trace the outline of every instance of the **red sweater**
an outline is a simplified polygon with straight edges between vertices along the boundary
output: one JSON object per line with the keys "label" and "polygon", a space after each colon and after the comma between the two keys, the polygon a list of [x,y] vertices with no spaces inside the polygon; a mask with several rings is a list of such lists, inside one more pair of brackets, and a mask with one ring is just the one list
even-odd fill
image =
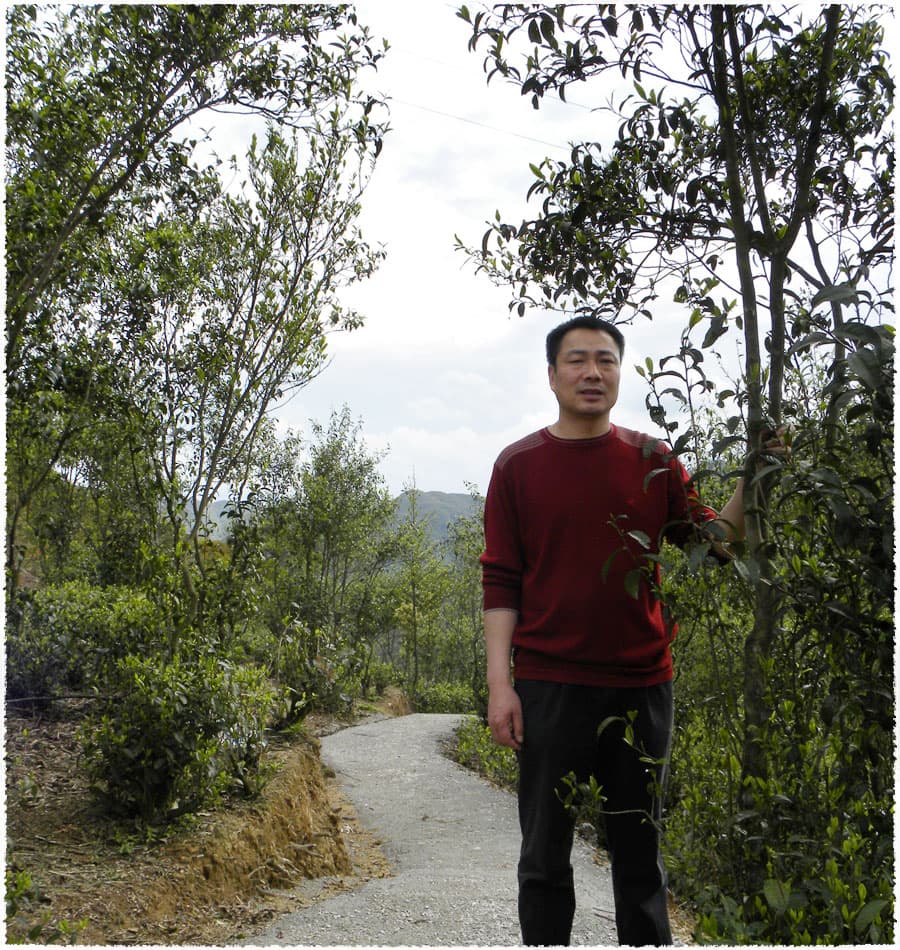
{"label": "red sweater", "polygon": [[[646,554],[657,554],[663,538],[682,545],[698,525],[716,517],[716,513],[700,504],[685,468],[651,437],[615,426],[605,436],[584,440],[561,440],[544,428],[507,447],[496,460],[485,503],[485,551],[482,555],[484,610],[503,608],[519,611],[513,639],[515,677],[604,686],[646,686],[672,679],[670,644],[676,630],[644,576],[635,590],[635,568],[648,564]],[[651,571],[658,581],[658,566],[654,563]]]}

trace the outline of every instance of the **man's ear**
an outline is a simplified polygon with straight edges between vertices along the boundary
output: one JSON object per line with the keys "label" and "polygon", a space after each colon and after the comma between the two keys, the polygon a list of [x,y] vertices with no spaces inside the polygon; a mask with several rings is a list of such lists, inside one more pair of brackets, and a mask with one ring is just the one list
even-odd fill
{"label": "man's ear", "polygon": [[556,373],[555,368],[553,364],[548,364],[548,380],[550,389],[555,393],[556,391]]}

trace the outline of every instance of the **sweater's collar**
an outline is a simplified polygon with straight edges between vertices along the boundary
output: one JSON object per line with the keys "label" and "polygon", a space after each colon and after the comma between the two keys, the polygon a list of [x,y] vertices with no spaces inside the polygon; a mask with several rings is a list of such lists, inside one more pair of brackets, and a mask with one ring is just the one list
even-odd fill
{"label": "sweater's collar", "polygon": [[542,429],[541,432],[542,437],[548,442],[564,446],[582,446],[586,447],[593,446],[609,441],[616,435],[617,427],[611,423],[609,431],[600,436],[584,438],[578,438],[570,439],[558,437],[551,432],[549,426]]}

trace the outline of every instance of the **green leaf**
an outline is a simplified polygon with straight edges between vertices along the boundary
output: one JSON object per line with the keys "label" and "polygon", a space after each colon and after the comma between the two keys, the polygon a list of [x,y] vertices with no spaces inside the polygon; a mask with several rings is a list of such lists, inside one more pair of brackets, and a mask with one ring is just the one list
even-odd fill
{"label": "green leaf", "polygon": [[726,318],[723,316],[714,317],[701,345],[704,348],[708,348],[714,344],[717,340],[727,332]]}
{"label": "green leaf", "polygon": [[807,335],[793,344],[788,351],[786,355],[790,357],[817,344],[831,342],[827,334],[820,332],[814,332]]}
{"label": "green leaf", "polygon": [[876,348],[880,346],[884,338],[885,329],[873,327],[859,322],[851,322],[835,328],[835,336],[842,340],[855,340]]}
{"label": "green leaf", "polygon": [[700,543],[692,545],[689,550],[688,564],[690,572],[696,572],[709,554],[712,546],[709,542]]}
{"label": "green leaf", "polygon": [[784,914],[788,908],[790,896],[790,888],[782,882],[775,879],[767,879],[764,884],[764,894],[769,904],[777,914]]}
{"label": "green leaf", "polygon": [[875,353],[870,350],[861,349],[854,352],[849,358],[848,363],[851,370],[869,389],[876,390],[880,387],[882,380],[881,366]]}
{"label": "green leaf", "polygon": [[855,286],[849,283],[843,283],[826,287],[819,291],[813,298],[809,308],[813,309],[821,303],[853,303],[857,301],[859,296]]}
{"label": "green leaf", "polygon": [[549,16],[544,16],[541,20],[541,25],[540,27],[541,33],[548,44],[555,48],[556,42],[554,34],[554,24],[553,19]]}
{"label": "green leaf", "polygon": [[780,461],[762,467],[757,470],[751,482],[754,485],[766,478],[767,476],[780,470],[784,467],[782,462]]}
{"label": "green leaf", "polygon": [[688,204],[692,206],[695,205],[698,197],[700,186],[700,179],[693,179],[688,184],[686,189],[685,198]]}
{"label": "green leaf", "polygon": [[637,529],[627,532],[627,536],[632,538],[634,540],[646,550],[651,549],[651,541],[649,536],[644,532]]}
{"label": "green leaf", "polygon": [[743,442],[744,440],[743,436],[736,435],[734,436],[729,436],[718,439],[713,443],[712,450],[713,456],[718,456],[726,449],[733,445]]}
{"label": "green leaf", "polygon": [[759,565],[755,560],[747,560],[736,560],[732,562],[738,573],[744,581],[752,585],[757,585],[761,575]]}
{"label": "green leaf", "polygon": [[821,485],[826,485],[838,488],[843,488],[843,482],[839,474],[832,469],[821,467],[810,473],[810,477]]}
{"label": "green leaf", "polygon": [[[602,735],[604,731],[614,723],[624,721],[623,717],[612,715],[605,718],[598,727],[597,732],[598,736]],[[591,776],[591,780],[594,781],[594,776]]]}
{"label": "green leaf", "polygon": [[643,484],[643,491],[646,492],[649,484],[658,475],[667,473],[669,469],[665,467],[660,467],[653,470],[644,477]]}
{"label": "green leaf", "polygon": [[607,581],[609,573],[613,563],[621,551],[617,550],[612,553],[605,561],[601,570],[601,578],[604,583]]}
{"label": "green leaf", "polygon": [[632,598],[637,600],[639,596],[642,571],[639,567],[627,572],[624,578],[624,587],[627,594]]}
{"label": "green leaf", "polygon": [[857,916],[854,925],[856,933],[861,935],[875,920],[885,908],[889,905],[889,901],[885,899],[874,899],[863,907]]}

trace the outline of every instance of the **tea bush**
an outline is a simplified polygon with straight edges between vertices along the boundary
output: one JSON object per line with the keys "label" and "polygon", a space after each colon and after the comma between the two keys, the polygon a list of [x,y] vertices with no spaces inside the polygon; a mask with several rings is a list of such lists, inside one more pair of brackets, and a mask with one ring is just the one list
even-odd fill
{"label": "tea bush", "polygon": [[345,682],[352,679],[354,663],[352,653],[342,636],[319,629],[311,630],[299,620],[287,627],[275,644],[269,666],[269,674],[286,690],[287,700],[282,722],[286,725],[297,721],[312,707],[327,712],[343,712],[348,710],[353,700],[345,691]]}
{"label": "tea bush", "polygon": [[228,661],[209,656],[167,662],[162,658],[129,656],[117,664],[119,701],[107,704],[82,730],[83,749],[94,789],[114,814],[154,824],[199,806],[222,788],[232,776],[251,792],[263,745],[265,723],[274,695],[257,670],[234,668]]}
{"label": "tea bush", "polygon": [[223,771],[247,797],[256,797],[264,787],[267,777],[266,771],[262,766],[262,756],[267,746],[267,728],[277,706],[276,692],[269,684],[263,668],[244,665],[226,666],[218,697],[220,702],[219,719],[224,724],[220,739],[219,759]]}
{"label": "tea bush", "polygon": [[399,686],[402,681],[402,675],[392,664],[380,661],[372,661],[369,665],[367,672],[367,680],[376,695],[381,695],[389,686]]}
{"label": "tea bush", "polygon": [[518,781],[518,763],[514,750],[495,743],[486,724],[476,716],[467,718],[457,729],[453,751],[453,758],[462,765],[479,773],[498,786],[512,791],[516,789]]}
{"label": "tea bush", "polygon": [[79,943],[79,933],[86,928],[88,923],[86,919],[71,924],[64,920],[53,920],[51,911],[46,908],[46,902],[28,871],[7,867],[5,874],[5,919],[6,927],[5,942],[11,945],[63,943],[73,945]]}
{"label": "tea bush", "polygon": [[95,688],[101,691],[106,689],[116,663],[130,653],[136,653],[154,643],[159,627],[158,612],[145,593],[124,587],[99,588],[75,581],[18,595],[15,607],[16,621],[7,625],[7,686],[9,698],[34,697],[50,698],[62,692]]}
{"label": "tea bush", "polygon": [[459,682],[438,682],[425,685],[416,693],[413,699],[413,704],[416,711],[424,713],[468,713],[476,711],[475,697],[471,688],[468,684]]}

